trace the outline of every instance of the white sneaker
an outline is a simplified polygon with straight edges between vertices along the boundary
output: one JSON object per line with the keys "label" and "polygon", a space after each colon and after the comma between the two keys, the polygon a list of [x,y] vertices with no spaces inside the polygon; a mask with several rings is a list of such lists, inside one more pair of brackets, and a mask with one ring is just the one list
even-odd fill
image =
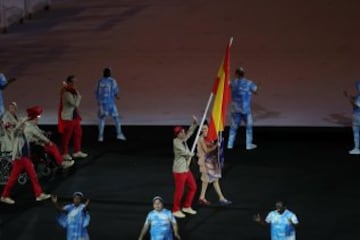
{"label": "white sneaker", "polygon": [[64,156],[63,154],[63,160],[67,161],[71,161],[72,159],[72,158],[69,154],[65,154]]}
{"label": "white sneaker", "polygon": [[74,165],[74,160],[69,160],[71,161],[63,161],[61,165],[63,169],[66,169]]}
{"label": "white sneaker", "polygon": [[50,198],[51,196],[52,195],[48,194],[41,193],[37,198],[36,196],[36,201],[42,201]]}
{"label": "white sneaker", "polygon": [[349,154],[358,155],[360,154],[360,149],[356,148],[352,149],[350,152],[349,150]]}
{"label": "white sneaker", "polygon": [[9,197],[1,197],[0,200],[1,202],[12,205],[15,204],[15,201]]}
{"label": "white sneaker", "polygon": [[98,142],[103,142],[103,137],[101,136],[98,137]]}
{"label": "white sneaker", "polygon": [[233,146],[231,145],[227,145],[227,149],[233,149]]}
{"label": "white sneaker", "polygon": [[183,212],[179,211],[174,212],[172,214],[177,218],[185,218],[186,216]]}
{"label": "white sneaker", "polygon": [[74,159],[75,158],[85,158],[89,155],[80,151],[73,154]]}
{"label": "white sneaker", "polygon": [[126,138],[123,133],[121,133],[117,135],[117,139],[121,140],[126,141]]}
{"label": "white sneaker", "polygon": [[248,144],[250,145],[246,145],[246,150],[252,150],[258,147],[256,146],[258,145],[252,144]]}
{"label": "white sneaker", "polygon": [[183,208],[182,211],[189,214],[193,215],[197,214],[197,211],[193,210],[190,206],[190,208]]}

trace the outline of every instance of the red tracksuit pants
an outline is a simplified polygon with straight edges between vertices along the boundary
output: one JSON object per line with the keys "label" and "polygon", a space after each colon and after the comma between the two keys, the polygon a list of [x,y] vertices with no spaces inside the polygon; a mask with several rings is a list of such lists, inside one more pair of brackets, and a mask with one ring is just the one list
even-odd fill
{"label": "red tracksuit pants", "polygon": [[53,143],[51,144],[46,144],[44,147],[44,151],[50,155],[54,158],[58,166],[62,166],[61,165],[63,161],[63,158],[57,146]]}
{"label": "red tracksuit pants", "polygon": [[8,197],[10,196],[10,192],[15,183],[16,183],[19,176],[23,171],[24,170],[26,171],[30,179],[32,184],[35,197],[37,197],[43,192],[38,180],[32,161],[27,157],[24,156],[19,159],[14,160],[12,170],[9,177],[8,181],[4,188],[2,195],[4,197]]}
{"label": "red tracksuit pants", "polygon": [[68,154],[68,149],[72,136],[74,137],[73,140],[73,152],[75,153],[81,151],[82,129],[80,124],[80,120],[65,120],[63,121],[64,129],[62,136],[62,153],[63,155]]}
{"label": "red tracksuit pants", "polygon": [[181,208],[181,203],[184,191],[185,186],[187,186],[187,192],[183,205],[184,208],[190,208],[192,205],[193,199],[195,195],[197,188],[196,182],[191,171],[187,171],[189,172],[177,173],[173,172],[173,174],[175,182],[175,189],[173,203],[173,207],[172,211],[175,212],[180,210]]}

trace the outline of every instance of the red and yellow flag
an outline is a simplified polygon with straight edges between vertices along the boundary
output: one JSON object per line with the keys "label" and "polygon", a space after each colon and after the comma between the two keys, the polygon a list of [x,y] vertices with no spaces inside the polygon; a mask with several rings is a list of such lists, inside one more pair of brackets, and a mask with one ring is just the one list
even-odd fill
{"label": "red and yellow flag", "polygon": [[215,81],[212,93],[214,96],[213,108],[212,111],[209,126],[209,131],[207,137],[207,141],[213,141],[218,139],[218,133],[224,131],[226,120],[226,114],[227,106],[230,100],[230,79],[229,75],[230,71],[230,49],[232,42],[232,38],[228,44],[226,50],[224,58],[222,62],[218,71],[217,77]]}

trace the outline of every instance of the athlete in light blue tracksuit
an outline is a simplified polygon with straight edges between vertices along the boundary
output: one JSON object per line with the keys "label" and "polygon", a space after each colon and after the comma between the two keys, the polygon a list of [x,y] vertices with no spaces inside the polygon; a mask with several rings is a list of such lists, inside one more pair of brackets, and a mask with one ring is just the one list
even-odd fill
{"label": "athlete in light blue tracksuit", "polygon": [[5,74],[0,73],[0,118],[2,117],[5,112],[5,110],[3,100],[3,96],[2,92],[3,88],[7,85],[8,82],[5,76],[3,75]]}
{"label": "athlete in light blue tracksuit", "polygon": [[349,96],[347,92],[345,92],[345,96],[348,97],[352,105],[353,109],[353,120],[352,124],[354,141],[354,147],[350,152],[349,150],[349,154],[360,154],[359,143],[360,122],[360,81],[358,81],[356,82],[356,86],[357,94],[354,96]]}
{"label": "athlete in light blue tracksuit", "polygon": [[231,81],[232,101],[232,121],[229,132],[229,137],[227,147],[228,149],[232,149],[233,147],[237,132],[237,130],[243,120],[246,126],[246,149],[249,150],[253,149],[257,147],[253,142],[253,136],[252,129],[253,121],[251,109],[251,98],[253,93],[256,93],[258,88],[256,84],[249,80],[244,77],[244,72],[243,68],[238,68],[235,72],[236,78]]}
{"label": "athlete in light blue tracksuit", "polygon": [[105,123],[106,117],[110,116],[114,119],[117,135],[117,139],[126,140],[125,136],[122,132],[120,119],[115,101],[115,99],[119,99],[118,92],[119,94],[119,89],[116,80],[111,77],[111,69],[105,68],[103,72],[103,77],[98,82],[96,93],[96,97],[99,109],[98,112],[99,121],[98,130],[98,141],[103,142]]}

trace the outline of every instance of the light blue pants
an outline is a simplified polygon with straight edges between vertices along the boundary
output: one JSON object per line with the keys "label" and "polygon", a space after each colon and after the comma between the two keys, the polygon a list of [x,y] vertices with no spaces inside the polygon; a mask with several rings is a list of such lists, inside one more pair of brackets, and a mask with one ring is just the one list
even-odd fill
{"label": "light blue pants", "polygon": [[358,125],[353,125],[353,130],[354,144],[354,148],[359,149],[359,138],[360,126]]}
{"label": "light blue pants", "polygon": [[246,122],[245,123],[246,129],[246,146],[248,146],[252,144],[253,138],[253,129],[252,131],[253,121],[252,114],[250,113],[246,114],[240,113],[232,113],[232,121],[229,132],[229,137],[227,146],[228,148],[232,148],[237,134],[237,131],[242,121]]}
{"label": "light blue pants", "polygon": [[360,124],[360,114],[358,113],[354,113],[353,116],[353,121],[352,125],[353,131],[354,144],[354,148],[359,149],[359,140]]}
{"label": "light blue pants", "polygon": [[5,112],[5,109],[3,103],[0,103],[0,120],[2,118]]}
{"label": "light blue pants", "polygon": [[[103,138],[104,134],[104,132],[106,116],[104,116],[99,118],[98,133],[99,131],[99,138]],[[122,134],[122,132],[120,118],[119,116],[114,116],[112,117],[115,123],[115,124],[117,135],[118,136]]]}

